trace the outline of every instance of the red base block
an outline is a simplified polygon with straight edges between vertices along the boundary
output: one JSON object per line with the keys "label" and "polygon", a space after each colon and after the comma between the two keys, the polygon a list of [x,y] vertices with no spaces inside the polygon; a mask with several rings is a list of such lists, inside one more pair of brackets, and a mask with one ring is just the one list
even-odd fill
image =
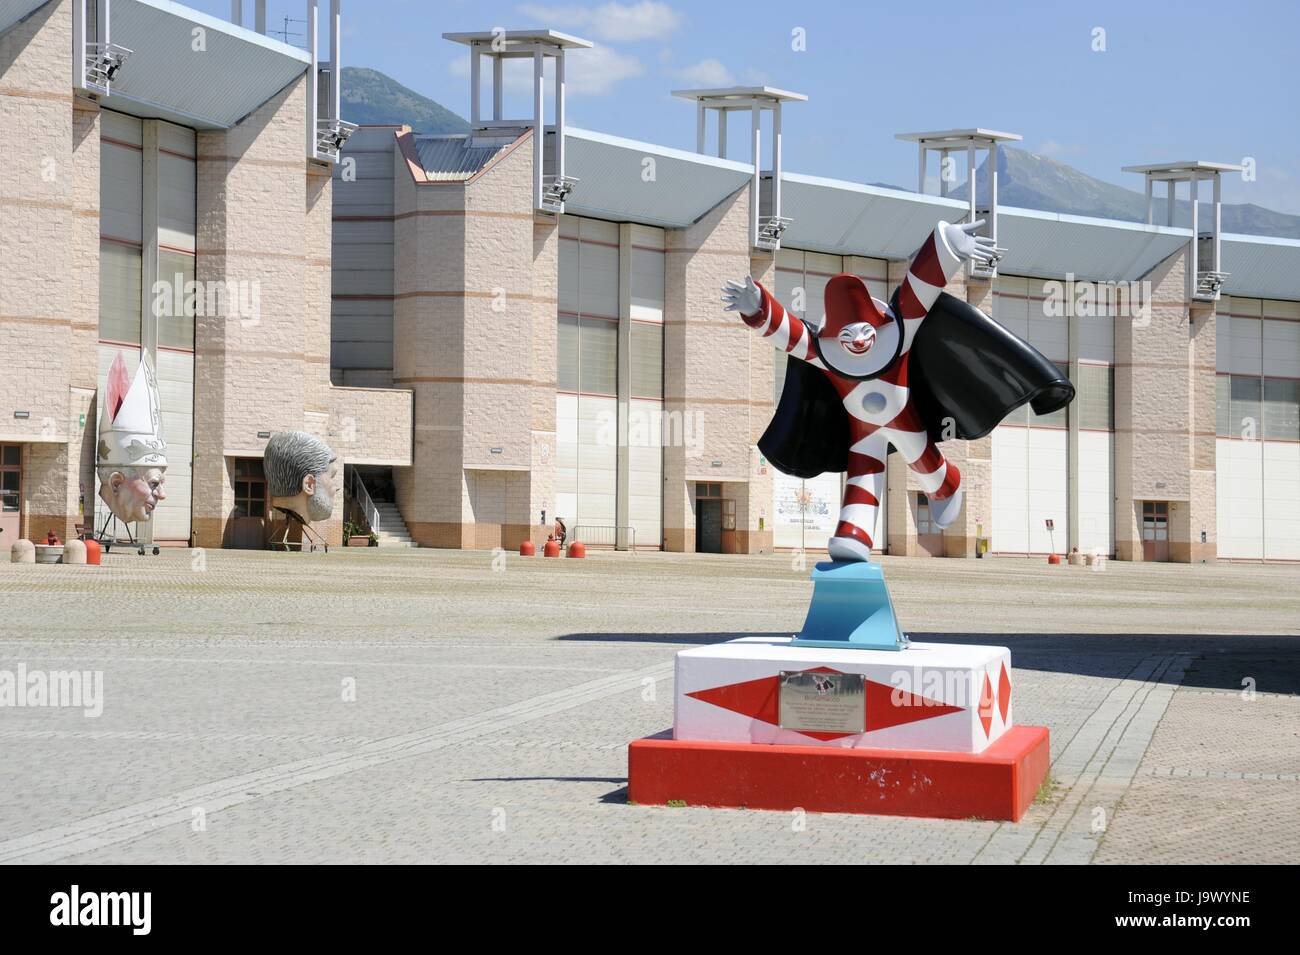
{"label": "red base block", "polygon": [[835,748],[674,740],[666,733],[633,742],[629,747],[629,802],[662,805],[679,800],[687,805],[779,810],[802,809],[819,812],[845,812],[959,819],[1020,820],[1047,775],[1050,761],[1049,734],[1046,727],[1014,726],[981,754],[896,750]]}

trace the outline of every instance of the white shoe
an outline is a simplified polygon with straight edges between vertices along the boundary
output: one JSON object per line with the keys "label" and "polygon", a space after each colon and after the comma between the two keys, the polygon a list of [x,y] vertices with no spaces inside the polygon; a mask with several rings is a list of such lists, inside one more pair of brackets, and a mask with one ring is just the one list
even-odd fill
{"label": "white shoe", "polygon": [[828,553],[832,561],[839,562],[869,562],[871,557],[871,548],[857,538],[846,536],[833,536],[828,543]]}
{"label": "white shoe", "polygon": [[929,505],[931,520],[942,528],[946,528],[952,524],[961,509],[963,501],[963,492],[960,486],[950,497],[940,500],[930,499]]}

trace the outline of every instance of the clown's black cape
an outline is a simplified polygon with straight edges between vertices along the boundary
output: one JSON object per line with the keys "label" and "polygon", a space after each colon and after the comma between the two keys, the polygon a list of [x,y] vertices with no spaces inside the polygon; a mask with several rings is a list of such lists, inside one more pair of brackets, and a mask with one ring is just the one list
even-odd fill
{"label": "clown's black cape", "polygon": [[[1057,367],[1029,344],[972,305],[942,292],[919,329],[910,351],[908,383],[916,407],[936,444],[945,438],[974,439],[987,435],[1012,411],[1028,403],[1039,416],[1065,407],[1075,396],[1075,387]],[[795,359],[788,361],[783,393],[773,418],[758,444],[765,458],[783,473],[803,478],[847,470],[849,442],[848,417],[840,398],[823,370]],[[945,436],[945,419],[952,419],[953,426]],[[896,291],[892,305],[896,315],[898,308]]]}

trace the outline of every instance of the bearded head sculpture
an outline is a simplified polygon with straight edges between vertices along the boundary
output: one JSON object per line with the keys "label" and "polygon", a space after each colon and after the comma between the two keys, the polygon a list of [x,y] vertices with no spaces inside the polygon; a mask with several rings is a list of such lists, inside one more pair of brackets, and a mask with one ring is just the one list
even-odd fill
{"label": "bearded head sculpture", "polygon": [[269,439],[264,452],[263,466],[273,506],[293,512],[306,522],[327,520],[332,515],[337,471],[337,459],[333,451],[321,440],[304,431],[278,432]]}
{"label": "bearded head sculpture", "polygon": [[159,503],[165,500],[166,445],[162,433],[158,383],[152,363],[147,353],[142,355],[133,380],[129,378],[123,356],[119,351],[111,365],[102,397],[103,404],[97,450],[97,473],[100,480],[99,495],[114,516],[126,523],[149,521]]}

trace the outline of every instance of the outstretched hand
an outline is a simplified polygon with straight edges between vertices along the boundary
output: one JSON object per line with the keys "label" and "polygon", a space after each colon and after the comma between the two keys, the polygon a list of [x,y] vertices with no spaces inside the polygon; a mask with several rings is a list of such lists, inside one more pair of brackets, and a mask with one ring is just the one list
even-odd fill
{"label": "outstretched hand", "polygon": [[971,260],[986,266],[993,266],[1006,250],[997,247],[993,238],[976,234],[978,229],[984,224],[985,220],[979,220],[972,223],[961,225],[944,224],[944,237],[951,249],[964,260]]}
{"label": "outstretched hand", "polygon": [[725,311],[739,311],[742,316],[756,314],[762,309],[762,292],[751,277],[747,275],[742,283],[730,279],[722,290],[722,300]]}

